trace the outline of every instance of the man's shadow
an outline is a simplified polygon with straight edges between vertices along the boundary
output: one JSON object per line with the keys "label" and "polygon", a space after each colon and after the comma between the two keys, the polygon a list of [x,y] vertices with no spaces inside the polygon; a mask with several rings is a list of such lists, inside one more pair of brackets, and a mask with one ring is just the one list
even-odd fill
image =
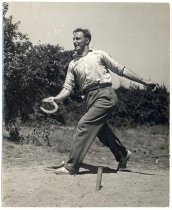
{"label": "man's shadow", "polygon": [[[100,166],[104,168],[103,169],[103,173],[115,173],[119,172],[126,173],[135,173],[143,175],[157,175],[159,174],[147,173],[138,171],[134,171],[127,169],[119,169],[119,170],[99,165],[99,166],[96,166],[90,164],[84,163],[81,164],[81,169],[86,169],[85,171],[81,170],[78,174],[78,175],[91,174],[97,174],[98,170],[98,167]],[[65,165],[63,164],[62,164],[58,166],[51,166],[46,168],[45,170],[55,170]]]}
{"label": "man's shadow", "polygon": [[[122,172],[126,173],[124,172],[131,173],[136,173],[144,175],[157,175],[159,174],[148,173],[136,171],[134,171],[126,169],[118,169],[120,170],[110,168],[108,167],[104,167],[103,165],[103,173],[113,173]],[[79,175],[88,174],[97,174],[98,170],[98,166],[90,165],[91,164],[82,163],[81,168],[87,169],[83,171],[81,171],[80,170]]]}
{"label": "man's shadow", "polygon": [[[82,163],[81,166],[81,170],[82,168],[87,170],[81,171],[79,172],[80,176],[82,174],[97,174],[98,170],[98,166],[90,165],[91,164]],[[103,173],[117,173],[117,170],[116,169],[112,169],[108,167],[104,167],[103,165]]]}

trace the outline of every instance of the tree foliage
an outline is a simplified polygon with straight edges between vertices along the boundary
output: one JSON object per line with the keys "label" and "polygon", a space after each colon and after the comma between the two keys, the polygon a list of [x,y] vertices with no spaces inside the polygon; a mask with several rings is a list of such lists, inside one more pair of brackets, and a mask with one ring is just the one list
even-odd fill
{"label": "tree foliage", "polygon": [[19,89],[21,78],[23,74],[22,64],[27,54],[29,47],[33,45],[31,43],[29,40],[26,35],[23,34],[18,31],[19,22],[15,23],[13,23],[13,17],[11,16],[7,18],[6,14],[8,10],[8,4],[4,2],[3,7],[3,34],[4,48],[3,59],[4,69],[3,80],[4,106],[5,112],[4,116],[6,120],[10,119],[12,117],[16,117],[18,113],[18,108],[17,104],[20,99],[20,87]]}
{"label": "tree foliage", "polygon": [[115,125],[138,125],[149,124],[153,125],[162,124],[168,124],[169,122],[169,93],[166,88],[165,86],[164,86],[157,88],[153,93],[151,90],[147,89],[142,89],[138,86],[131,86],[127,88],[121,85],[116,91],[117,94],[119,99],[119,103],[115,110],[114,111],[111,120]]}

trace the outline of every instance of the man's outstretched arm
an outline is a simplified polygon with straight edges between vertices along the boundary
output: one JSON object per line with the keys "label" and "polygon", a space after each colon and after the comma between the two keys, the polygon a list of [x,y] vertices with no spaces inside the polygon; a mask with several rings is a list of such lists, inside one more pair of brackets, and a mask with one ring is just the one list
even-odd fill
{"label": "man's outstretched arm", "polygon": [[137,82],[143,84],[143,85],[148,86],[151,88],[155,88],[155,87],[157,84],[153,82],[146,80],[142,78],[133,72],[129,69],[119,63],[113,59],[105,52],[103,51],[101,52],[102,58],[107,68],[111,70],[113,72],[120,76],[126,77],[126,78],[135,82]]}
{"label": "man's outstretched arm", "polygon": [[146,80],[136,74],[129,69],[125,67],[123,71],[123,77],[124,77],[135,82],[137,82],[146,86],[152,86],[154,88],[156,85],[157,84],[151,81]]}

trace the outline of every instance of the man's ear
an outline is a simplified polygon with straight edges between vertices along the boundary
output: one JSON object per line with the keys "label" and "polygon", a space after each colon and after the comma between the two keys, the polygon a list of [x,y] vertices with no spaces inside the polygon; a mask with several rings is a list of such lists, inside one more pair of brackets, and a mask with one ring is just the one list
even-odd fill
{"label": "man's ear", "polygon": [[86,43],[89,44],[90,42],[90,41],[87,37],[86,39]]}

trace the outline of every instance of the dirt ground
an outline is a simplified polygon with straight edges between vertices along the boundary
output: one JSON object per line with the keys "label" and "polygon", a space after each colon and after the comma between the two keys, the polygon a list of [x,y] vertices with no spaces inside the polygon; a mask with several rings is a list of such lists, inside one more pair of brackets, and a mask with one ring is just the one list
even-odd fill
{"label": "dirt ground", "polygon": [[[150,155],[142,153],[133,152],[126,170],[118,171],[116,174],[116,168],[117,164],[108,149],[100,147],[97,151],[94,146],[84,160],[84,163],[80,171],[80,174],[75,176],[71,175],[57,175],[52,171],[46,171],[45,168],[55,166],[63,160],[67,159],[67,155],[55,153],[44,148],[27,145],[19,145],[9,142],[5,142],[4,144],[2,172],[2,205],[5,207],[169,207],[169,157],[164,155],[158,157],[154,155]],[[102,165],[104,167],[100,191],[95,191],[98,165]],[[40,159],[38,160],[36,155],[39,155]],[[49,158],[43,158],[49,154]]]}

